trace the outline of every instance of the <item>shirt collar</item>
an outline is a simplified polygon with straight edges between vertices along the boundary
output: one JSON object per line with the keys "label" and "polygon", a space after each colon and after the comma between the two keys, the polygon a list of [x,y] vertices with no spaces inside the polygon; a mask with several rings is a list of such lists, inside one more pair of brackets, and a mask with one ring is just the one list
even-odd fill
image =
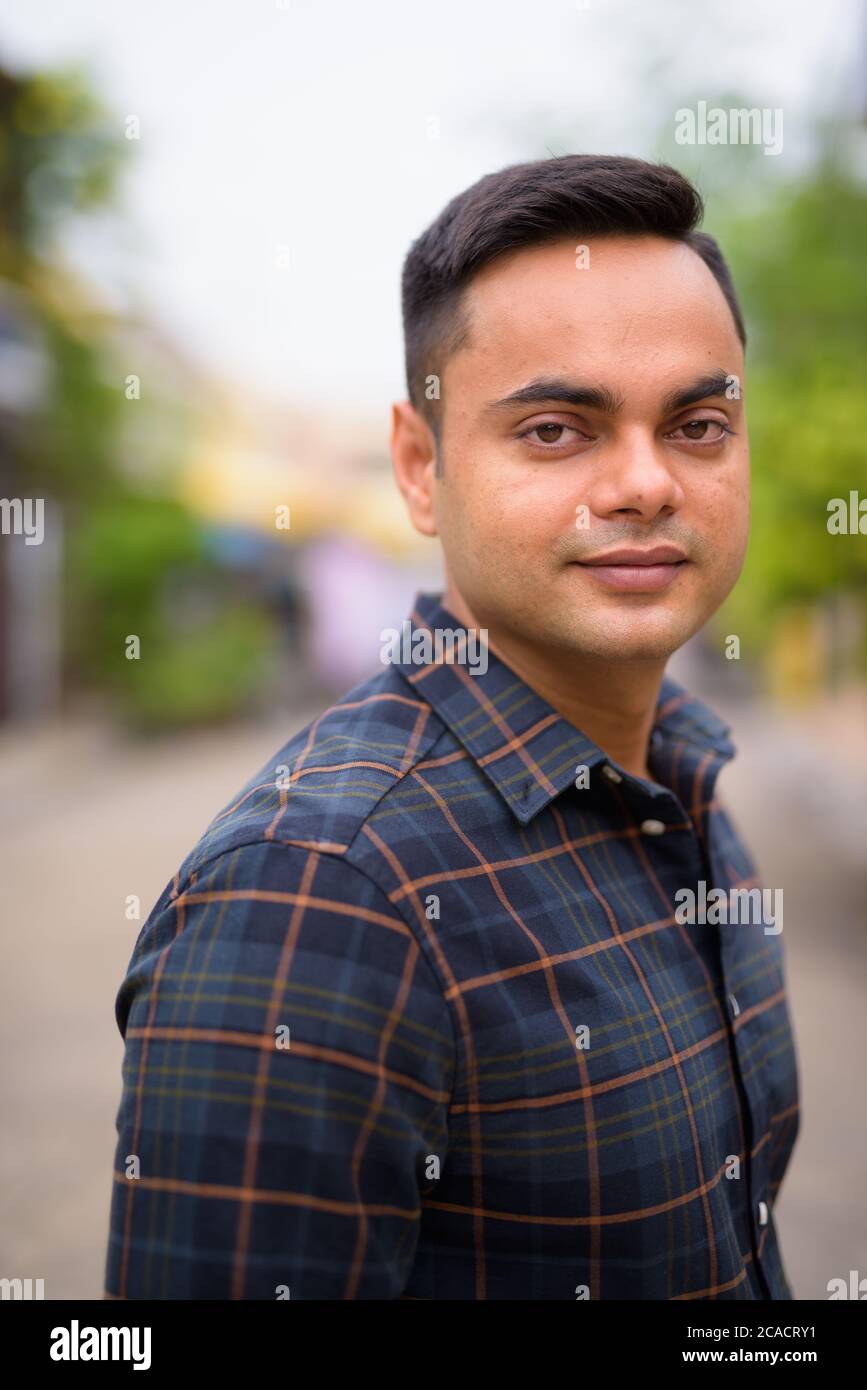
{"label": "shirt collar", "polygon": [[[639,783],[616,764],[593,741],[562,716],[489,649],[485,648],[486,670],[483,662],[438,660],[425,665],[412,660],[414,640],[417,659],[426,632],[432,638],[436,631],[462,632],[459,620],[442,604],[440,595],[418,593],[397,645],[395,667],[419,696],[423,697],[483,771],[523,825],[529,822],[538,812],[574,783],[577,767],[609,763],[627,780]],[[662,681],[652,738],[685,744],[702,759],[710,756],[721,765],[736,752],[728,738],[729,728],[709,709],[666,674]],[[648,783],[639,782],[646,793]]]}

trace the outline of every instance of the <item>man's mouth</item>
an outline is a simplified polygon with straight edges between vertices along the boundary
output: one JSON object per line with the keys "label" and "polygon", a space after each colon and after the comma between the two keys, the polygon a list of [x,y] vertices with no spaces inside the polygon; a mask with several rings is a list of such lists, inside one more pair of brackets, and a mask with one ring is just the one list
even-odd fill
{"label": "man's mouth", "polygon": [[682,568],[689,563],[682,551],[670,546],[659,546],[646,549],[633,548],[614,550],[575,563],[581,568],[591,573],[596,580],[608,588],[622,591],[647,592],[660,590],[671,584]]}

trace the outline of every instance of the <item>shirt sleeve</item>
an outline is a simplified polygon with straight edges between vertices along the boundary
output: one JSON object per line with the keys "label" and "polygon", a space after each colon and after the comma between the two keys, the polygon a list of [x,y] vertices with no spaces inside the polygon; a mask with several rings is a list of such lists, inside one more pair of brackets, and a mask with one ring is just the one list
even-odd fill
{"label": "shirt sleeve", "polygon": [[448,1004],[415,934],[367,875],[336,855],[275,843],[257,843],[225,851],[176,888],[167,887],[142,929],[115,1005],[125,1048],[106,1266],[106,1297],[133,1299],[391,1299],[403,1295],[420,1234],[421,1196],[433,1193],[446,1159],[448,1105],[454,1076],[455,1038]]}

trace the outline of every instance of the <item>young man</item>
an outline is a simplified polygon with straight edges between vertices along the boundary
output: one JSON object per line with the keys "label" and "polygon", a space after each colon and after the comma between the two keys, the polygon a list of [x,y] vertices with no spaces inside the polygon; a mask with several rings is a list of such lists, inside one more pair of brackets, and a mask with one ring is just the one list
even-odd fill
{"label": "young man", "polygon": [[392,449],[397,480],[416,528],[443,545],[445,593],[419,596],[410,623],[383,652],[389,664],[291,740],[214,821],[161,896],[140,935],[116,1008],[127,1049],[107,1266],[107,1295],[121,1298],[306,1299],[790,1299],[772,1212],[798,1129],[798,1087],[778,925],[680,908],[754,887],[754,865],[713,794],[718,771],[735,752],[719,719],[665,676],[666,660],[718,609],[740,572],[748,534],[748,449],[743,397],[743,322],[717,245],[695,229],[702,212],[697,192],[674,170],[629,159],[573,156],[504,169],[459,195],[410,249],[403,280],[409,397],[393,409]]}

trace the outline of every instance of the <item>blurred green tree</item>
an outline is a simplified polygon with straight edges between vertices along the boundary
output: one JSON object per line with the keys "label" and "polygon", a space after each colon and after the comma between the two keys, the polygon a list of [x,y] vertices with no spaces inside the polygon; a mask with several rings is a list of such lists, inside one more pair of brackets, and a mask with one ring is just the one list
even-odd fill
{"label": "blurred green tree", "polygon": [[[18,74],[0,67],[0,347],[33,384],[29,400],[0,398],[0,477],[7,495],[48,496],[65,518],[63,644],[68,686],[87,685],[110,692],[130,722],[149,730],[227,716],[250,704],[268,671],[268,653],[275,651],[274,621],[252,600],[235,596],[232,584],[207,553],[200,523],[173,494],[173,480],[190,430],[185,391],[170,399],[161,391],[159,362],[150,374],[145,401],[127,402],[117,348],[126,329],[64,260],[63,237],[70,220],[113,207],[128,150],[118,120],[97,100],[84,73],[73,69]],[[142,659],[127,661],[124,642],[131,633],[141,639]],[[162,364],[164,381],[177,377],[177,360]],[[198,609],[190,595],[209,597]]]}
{"label": "blurred green tree", "polygon": [[[867,545],[862,535],[832,535],[827,528],[830,499],[847,498],[853,489],[867,499],[867,391],[867,281],[862,264],[867,237],[867,189],[830,154],[794,184],[778,184],[767,203],[746,215],[727,217],[721,235],[745,309],[749,336],[746,400],[753,458],[753,515],[751,543],[743,576],[720,615],[717,630],[725,627],[772,651],[771,637],[788,609],[810,604],[831,612],[844,595],[857,604],[864,623],[867,612]],[[863,667],[865,652],[863,638],[856,654]]]}

